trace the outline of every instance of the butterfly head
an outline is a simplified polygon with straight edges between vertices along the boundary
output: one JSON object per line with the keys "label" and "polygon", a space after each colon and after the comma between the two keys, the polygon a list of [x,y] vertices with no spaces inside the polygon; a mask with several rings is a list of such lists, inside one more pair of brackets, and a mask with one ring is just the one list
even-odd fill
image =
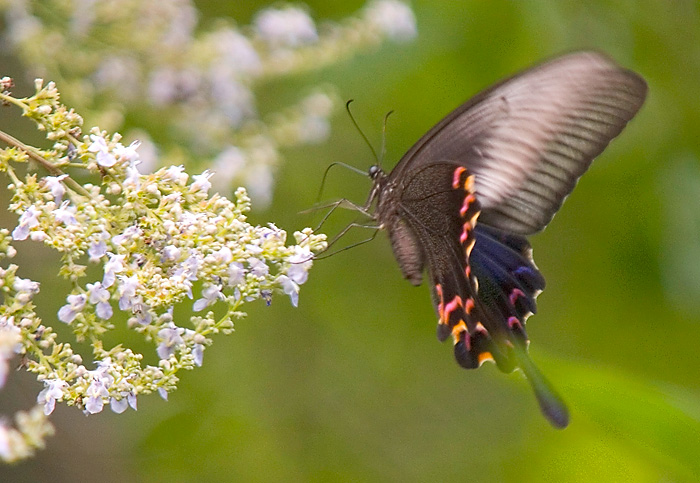
{"label": "butterfly head", "polygon": [[373,165],[369,168],[368,173],[369,177],[374,181],[375,181],[384,177],[385,175],[384,171],[383,171],[379,165]]}

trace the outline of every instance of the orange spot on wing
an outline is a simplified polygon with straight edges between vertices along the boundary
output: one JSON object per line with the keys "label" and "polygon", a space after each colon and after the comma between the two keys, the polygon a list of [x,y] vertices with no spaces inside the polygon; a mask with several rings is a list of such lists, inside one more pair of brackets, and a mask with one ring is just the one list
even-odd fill
{"label": "orange spot on wing", "polygon": [[478,355],[478,359],[479,365],[480,365],[487,361],[493,361],[493,355],[489,352],[486,351],[479,354]]}
{"label": "orange spot on wing", "polygon": [[464,321],[460,320],[453,328],[452,331],[452,335],[455,343],[459,342],[460,336],[461,334],[468,331],[467,327]]}
{"label": "orange spot on wing", "polygon": [[474,183],[474,175],[469,175],[466,179],[464,185],[464,189],[469,192],[473,191]]}
{"label": "orange spot on wing", "polygon": [[465,250],[467,257],[469,257],[473,248],[475,244],[476,239],[473,239],[466,245]]}
{"label": "orange spot on wing", "polygon": [[480,214],[480,211],[477,211],[472,217],[469,221],[469,222],[472,227],[476,225],[477,220]]}
{"label": "orange spot on wing", "polygon": [[435,290],[437,295],[438,301],[438,309],[439,323],[442,324],[446,323],[444,316],[444,300],[443,295],[442,288],[440,284],[436,283],[435,286]]}

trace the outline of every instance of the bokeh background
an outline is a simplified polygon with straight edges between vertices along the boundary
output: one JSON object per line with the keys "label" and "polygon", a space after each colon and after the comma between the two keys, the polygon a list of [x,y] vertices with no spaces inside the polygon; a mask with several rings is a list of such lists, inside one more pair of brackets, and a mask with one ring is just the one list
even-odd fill
{"label": "bokeh background", "polygon": [[[604,51],[648,79],[650,97],[638,116],[597,160],[546,231],[532,238],[536,262],[549,283],[538,301],[539,313],[528,321],[532,357],[570,405],[571,425],[563,431],[553,430],[540,414],[527,383],[520,374],[504,375],[489,363],[477,371],[463,371],[453,361],[451,343],[439,344],[435,337],[435,318],[426,285],[416,289],[402,279],[384,233],[371,242],[316,263],[296,309],[284,297],[248,306],[249,317],[238,323],[235,335],[219,338],[206,352],[203,367],[183,375],[180,386],[167,403],[156,396],[139,398],[139,411],[86,417],[76,408],[57,407],[54,418],[58,433],[33,460],[0,469],[0,481],[104,482],[255,481],[596,481],[672,482],[700,480],[700,85],[700,8],[697,1],[479,1],[417,0],[412,3],[420,34],[411,44],[385,46],[337,65],[264,87],[258,97],[271,106],[307,83],[332,82],[343,98],[355,98],[354,113],[374,145],[380,145],[382,116],[394,109],[387,129],[387,165],[389,169],[421,134],[462,101],[497,80],[531,64],[565,51],[592,48]],[[286,151],[270,209],[252,214],[253,222],[273,222],[289,231],[319,223],[321,213],[299,214],[316,202],[323,172],[331,162],[344,162],[365,170],[375,160],[343,112],[334,117],[332,137],[323,145]],[[363,203],[371,183],[368,179],[338,167],[329,174],[323,199],[349,198]],[[246,24],[264,1],[195,1],[203,16],[231,16]],[[362,7],[361,0],[307,0],[314,18],[342,18]],[[30,405],[39,385],[29,377],[2,397],[3,410]],[[29,277],[40,280],[53,255],[37,250]],[[21,59],[4,56],[1,73],[21,77]],[[343,213],[326,223],[324,231],[334,234],[356,215]]]}

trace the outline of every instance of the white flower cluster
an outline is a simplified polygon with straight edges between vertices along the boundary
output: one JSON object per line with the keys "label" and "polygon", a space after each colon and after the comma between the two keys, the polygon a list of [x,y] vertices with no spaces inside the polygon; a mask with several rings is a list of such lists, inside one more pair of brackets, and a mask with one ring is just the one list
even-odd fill
{"label": "white flower cluster", "polygon": [[[81,135],[82,118],[59,103],[55,85],[36,82],[37,94],[20,100],[6,92],[11,81],[4,77],[0,101],[20,107],[28,118],[34,119],[54,145],[49,151],[26,145],[0,131],[0,139],[9,146],[0,150],[0,169],[12,179],[10,209],[20,216],[14,230],[0,229],[0,260],[14,256],[13,242],[41,242],[60,253],[62,264],[59,274],[73,285],[58,313],[43,317],[70,325],[77,341],[87,341],[92,347],[91,361],[86,364],[67,342],[59,342],[55,333],[37,314],[32,301],[40,289],[39,283],[18,277],[19,266],[12,264],[0,270],[0,287],[5,297],[0,309],[0,388],[5,383],[12,358],[20,354],[26,368],[45,384],[36,401],[44,416],[51,415],[57,402],[78,406],[88,414],[100,413],[108,403],[114,413],[137,407],[137,396],[157,391],[164,399],[176,385],[178,371],[202,365],[204,352],[214,334],[232,332],[234,319],[242,317],[241,304],[261,298],[269,304],[274,291],[285,292],[296,307],[300,285],[306,282],[314,254],[326,248],[325,236],[313,234],[309,228],[295,233],[296,245],[286,246],[286,233],[272,224],[254,227],[245,220],[251,203],[243,187],[235,191],[235,201],[218,195],[210,196],[212,171],[189,177],[182,166],[170,166],[145,175],[139,172],[138,142],[124,147],[118,134],[111,136],[95,127],[88,135]],[[0,457],[11,461],[41,443],[21,447],[16,440],[27,440],[30,434],[49,434],[48,423],[34,411],[20,421],[32,423],[15,429],[0,423]],[[152,353],[140,354],[122,345],[104,348],[104,334],[120,326],[140,333],[154,345]],[[13,165],[33,159],[52,174],[42,177],[30,173],[21,180]],[[100,182],[80,185],[68,174],[76,169],[92,175]]]}
{"label": "white flower cluster", "polygon": [[[341,21],[317,24],[303,6],[279,4],[258,12],[250,26],[238,26],[223,17],[207,23],[215,27],[206,30],[199,25],[198,13],[191,0],[94,0],[81,2],[8,0],[0,3],[0,12],[4,11],[8,43],[22,58],[23,64],[31,66],[35,75],[58,79],[68,100],[80,109],[101,113],[93,122],[111,131],[121,130],[126,111],[135,109],[140,115],[129,117],[129,125],[143,130],[156,123],[165,125],[157,142],[163,164],[180,164],[183,148],[205,163],[187,168],[198,170],[234,157],[236,162],[217,172],[216,187],[221,193],[230,193],[232,185],[243,184],[260,207],[271,200],[275,169],[280,159],[280,148],[325,140],[330,130],[329,119],[337,102],[332,87],[307,89],[308,95],[281,112],[260,114],[255,90],[259,84],[333,64],[388,40],[402,42],[416,36],[416,20],[410,8],[398,0],[374,0],[357,14]],[[141,160],[150,164],[155,157]]]}

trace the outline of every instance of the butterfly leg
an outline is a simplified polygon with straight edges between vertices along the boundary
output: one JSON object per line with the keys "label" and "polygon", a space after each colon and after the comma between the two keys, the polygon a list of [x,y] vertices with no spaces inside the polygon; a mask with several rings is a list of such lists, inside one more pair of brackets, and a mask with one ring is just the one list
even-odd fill
{"label": "butterfly leg", "polygon": [[335,211],[336,209],[341,208],[357,211],[370,218],[372,218],[372,216],[365,207],[359,205],[347,199],[343,198],[329,204],[318,206],[302,211],[301,213],[311,213],[309,212],[330,208],[328,212],[323,217],[319,225],[315,228],[314,232],[318,232],[325,223]]}
{"label": "butterfly leg", "polygon": [[376,236],[380,229],[380,227],[375,225],[369,225],[358,223],[350,223],[329,242],[326,249],[323,253],[328,252],[331,247],[353,228],[358,228],[373,229],[374,233],[368,238],[342,248],[324,256],[316,256],[315,259],[317,260],[329,257],[336,254],[355,247],[372,241]]}

